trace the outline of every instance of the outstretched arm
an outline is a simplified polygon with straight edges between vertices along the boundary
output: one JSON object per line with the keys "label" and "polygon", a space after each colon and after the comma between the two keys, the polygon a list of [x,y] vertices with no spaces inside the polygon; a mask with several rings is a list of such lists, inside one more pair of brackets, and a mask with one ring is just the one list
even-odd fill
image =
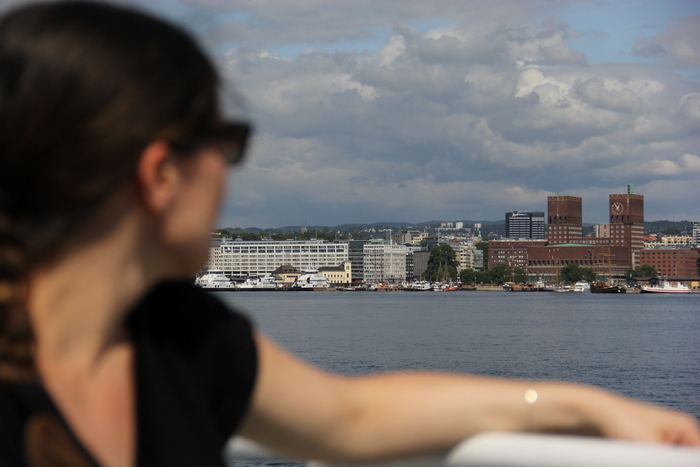
{"label": "outstretched arm", "polygon": [[[262,336],[258,336],[259,372],[250,412],[240,434],[262,443],[290,456],[337,462],[363,462],[393,459],[446,450],[465,438],[484,431],[540,431],[594,434],[623,439],[693,445],[700,445],[700,432],[696,420],[690,416],[625,399],[591,387],[562,383],[522,381],[438,373],[399,373],[349,378],[325,373],[298,360]],[[525,394],[530,388],[537,392],[537,401],[531,404],[526,401]]]}

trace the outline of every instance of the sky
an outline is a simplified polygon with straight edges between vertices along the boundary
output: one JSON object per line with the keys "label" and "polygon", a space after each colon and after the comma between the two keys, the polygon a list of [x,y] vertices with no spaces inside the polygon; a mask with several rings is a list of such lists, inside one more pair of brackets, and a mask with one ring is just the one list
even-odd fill
{"label": "sky", "polygon": [[[646,220],[700,220],[700,2],[693,0],[544,1],[306,0],[284,1],[260,0],[134,0],[125,2],[145,8],[190,30],[214,59],[227,85],[227,103],[234,87],[245,103],[245,115],[255,123],[256,134],[245,165],[231,171],[219,226],[272,228],[299,224],[332,226],[347,223],[502,220],[509,211],[546,211],[547,195],[582,196],[585,223],[606,223],[609,193],[624,193],[630,182],[645,199]],[[21,0],[0,0],[4,5],[28,3]]]}

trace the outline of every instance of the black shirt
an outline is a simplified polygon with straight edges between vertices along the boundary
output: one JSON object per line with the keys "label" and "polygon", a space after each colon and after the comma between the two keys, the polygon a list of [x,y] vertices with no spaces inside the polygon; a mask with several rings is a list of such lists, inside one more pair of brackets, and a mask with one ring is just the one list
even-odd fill
{"label": "black shirt", "polygon": [[[137,438],[137,466],[223,466],[222,451],[225,443],[237,428],[248,407],[257,372],[257,355],[250,323],[240,315],[229,310],[214,297],[188,284],[170,283],[158,286],[134,309],[128,320],[135,347]],[[45,391],[38,385],[0,385],[0,467],[24,466],[24,426],[33,414],[43,412],[54,413],[65,423]]]}

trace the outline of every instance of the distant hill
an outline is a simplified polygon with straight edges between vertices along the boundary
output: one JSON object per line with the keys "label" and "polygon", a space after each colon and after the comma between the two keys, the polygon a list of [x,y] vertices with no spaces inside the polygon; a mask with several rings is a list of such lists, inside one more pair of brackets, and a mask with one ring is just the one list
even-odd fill
{"label": "distant hill", "polygon": [[[505,226],[505,220],[482,220],[478,221],[470,220],[455,221],[451,220],[431,220],[424,222],[415,223],[401,222],[378,222],[365,224],[357,223],[332,226],[311,225],[305,226],[308,232],[320,231],[325,232],[359,232],[369,228],[378,230],[390,228],[396,230],[407,228],[420,228],[426,226],[437,227],[446,222],[461,222],[470,229],[476,223],[482,224],[482,231],[501,233]],[[689,234],[692,230],[692,221],[676,221],[661,220],[645,222],[645,233],[665,233],[669,234],[678,233],[685,233]],[[262,232],[281,233],[289,233],[300,232],[302,228],[301,224],[270,229],[262,229],[257,227],[239,228],[222,228],[231,234],[238,232],[258,234]],[[584,223],[585,234],[595,224],[589,223]]]}

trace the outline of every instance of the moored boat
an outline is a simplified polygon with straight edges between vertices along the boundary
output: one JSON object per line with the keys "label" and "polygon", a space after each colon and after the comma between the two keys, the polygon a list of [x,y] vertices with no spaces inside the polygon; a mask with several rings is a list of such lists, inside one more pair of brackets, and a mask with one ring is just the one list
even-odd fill
{"label": "moored boat", "polygon": [[200,276],[195,279],[194,285],[210,291],[231,291],[235,290],[235,284],[220,270],[216,270],[212,269],[207,271],[206,273]]}
{"label": "moored boat", "polygon": [[305,291],[318,290],[327,290],[330,286],[329,280],[315,269],[305,271],[303,275],[298,278],[292,286],[290,290],[301,290]]}
{"label": "moored boat", "polygon": [[659,284],[650,286],[642,286],[641,291],[647,293],[691,293],[691,289],[686,284],[679,282],[672,282],[664,280],[659,286]]}
{"label": "moored boat", "polygon": [[622,290],[618,286],[609,284],[607,283],[599,282],[590,285],[590,292],[595,293],[618,293]]}
{"label": "moored boat", "polygon": [[277,290],[278,286],[272,274],[268,274],[254,279],[250,278],[238,286],[239,290],[252,291],[268,291]]}

